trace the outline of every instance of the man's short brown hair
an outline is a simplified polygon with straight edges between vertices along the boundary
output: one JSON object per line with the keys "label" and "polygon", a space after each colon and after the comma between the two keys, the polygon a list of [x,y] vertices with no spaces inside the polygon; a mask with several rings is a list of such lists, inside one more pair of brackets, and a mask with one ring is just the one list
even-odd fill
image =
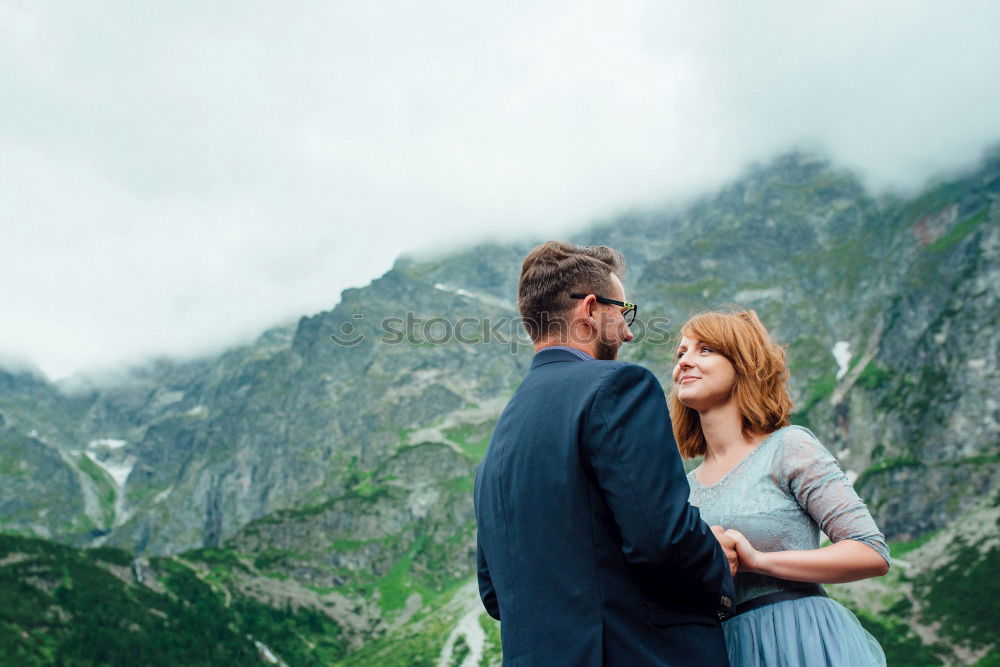
{"label": "man's short brown hair", "polygon": [[524,260],[519,283],[518,305],[524,325],[533,341],[538,341],[548,336],[562,332],[566,323],[566,314],[574,307],[570,294],[575,292],[608,297],[612,291],[611,272],[623,280],[626,269],[625,260],[619,251],[605,246],[581,246],[555,241],[549,241],[533,249]]}

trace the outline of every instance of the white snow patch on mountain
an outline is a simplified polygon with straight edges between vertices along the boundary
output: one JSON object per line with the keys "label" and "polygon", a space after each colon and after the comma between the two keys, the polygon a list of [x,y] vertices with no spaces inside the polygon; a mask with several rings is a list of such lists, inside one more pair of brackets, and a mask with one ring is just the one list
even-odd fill
{"label": "white snow patch on mountain", "polygon": [[129,475],[134,467],[135,461],[133,457],[128,457],[123,462],[101,461],[92,451],[86,451],[85,454],[89,459],[106,472],[113,480],[119,490],[123,487]]}
{"label": "white snow patch on mountain", "polygon": [[109,449],[118,449],[127,445],[129,443],[125,440],[106,438],[102,438],[98,439],[92,440],[88,443],[88,448],[92,449],[96,449],[101,447],[105,447]]}
{"label": "white snow patch on mountain", "polygon": [[433,288],[443,291],[451,293],[468,298],[473,299],[509,310],[515,310],[515,306],[511,303],[499,298],[484,294],[473,292],[460,288],[451,287],[442,283],[435,283]]}
{"label": "white snow patch on mountain", "polygon": [[470,650],[462,662],[460,667],[474,667],[479,665],[482,660],[486,639],[485,633],[478,620],[484,613],[480,600],[473,583],[464,587],[455,598],[462,600],[463,615],[448,637],[438,659],[438,667],[446,667],[452,664],[452,657],[456,641],[461,636]]}
{"label": "white snow patch on mountain", "polygon": [[832,353],[838,365],[838,371],[836,377],[838,380],[844,377],[848,370],[851,357],[849,341],[837,341],[832,348]]}

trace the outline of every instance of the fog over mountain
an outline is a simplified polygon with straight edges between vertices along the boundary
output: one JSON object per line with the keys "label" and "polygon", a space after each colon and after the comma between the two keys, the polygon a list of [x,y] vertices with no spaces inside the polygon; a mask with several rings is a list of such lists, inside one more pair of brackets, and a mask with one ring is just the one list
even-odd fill
{"label": "fog over mountain", "polygon": [[0,350],[33,360],[50,378],[161,354],[190,355],[248,340],[264,327],[333,306],[342,288],[366,284],[403,252],[444,250],[487,237],[562,236],[627,209],[680,201],[734,178],[746,164],[795,147],[817,148],[866,177],[877,190],[919,187],[933,174],[975,162],[983,148],[1000,138],[1000,54],[994,27],[1000,24],[1000,4],[989,2],[934,3],[925,1],[805,6],[795,2],[721,3],[510,3],[491,7],[459,2],[257,3],[96,4],[0,2],[0,85],[10,93],[0,101],[0,218],[3,237],[0,283]]}

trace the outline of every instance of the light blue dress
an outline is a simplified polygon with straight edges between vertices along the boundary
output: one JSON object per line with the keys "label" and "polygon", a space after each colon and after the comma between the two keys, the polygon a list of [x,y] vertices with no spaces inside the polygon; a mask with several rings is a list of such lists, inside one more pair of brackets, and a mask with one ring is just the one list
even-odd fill
{"label": "light blue dress", "polygon": [[[805,427],[789,426],[774,432],[714,486],[703,486],[691,471],[687,476],[691,489],[690,502],[698,507],[705,522],[739,530],[760,552],[818,549],[820,529],[835,543],[847,539],[863,542],[889,561],[886,542],[867,509],[828,450]],[[722,623],[732,667],[766,666],[797,667],[887,665],[882,649],[851,612],[831,598],[815,596],[769,604],[738,615]],[[740,573],[736,575],[736,605],[767,594],[802,588],[804,584],[756,574]]]}

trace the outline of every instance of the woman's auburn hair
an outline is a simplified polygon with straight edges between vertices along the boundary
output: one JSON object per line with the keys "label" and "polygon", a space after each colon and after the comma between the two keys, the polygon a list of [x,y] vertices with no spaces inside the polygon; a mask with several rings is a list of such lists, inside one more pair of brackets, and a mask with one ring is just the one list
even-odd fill
{"label": "woman's auburn hair", "polygon": [[[681,336],[700,342],[726,357],[734,366],[736,375],[733,394],[742,419],[741,429],[744,437],[770,433],[789,424],[789,418],[793,405],[787,389],[789,374],[784,347],[774,342],[753,309],[729,312],[709,311],[693,316],[681,328],[678,337],[678,349]],[[669,409],[675,438],[681,454],[685,459],[703,456],[707,447],[697,411],[681,404],[677,396],[677,387],[675,383],[669,394]]]}

